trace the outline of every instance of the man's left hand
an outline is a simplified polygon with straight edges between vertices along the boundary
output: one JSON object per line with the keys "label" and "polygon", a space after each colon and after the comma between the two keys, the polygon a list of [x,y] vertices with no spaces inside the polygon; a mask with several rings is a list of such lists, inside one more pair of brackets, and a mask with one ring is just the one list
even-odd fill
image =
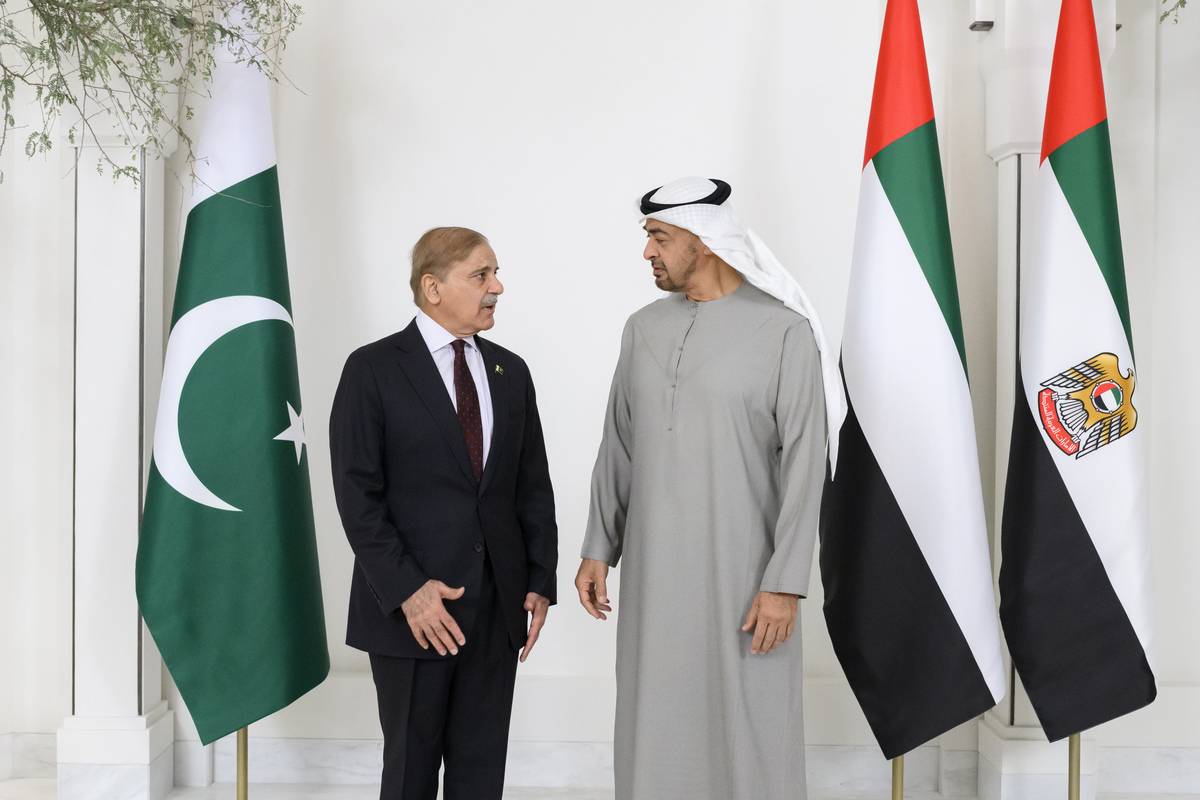
{"label": "man's left hand", "polygon": [[794,631],[799,595],[773,592],[759,592],[754,600],[741,629],[744,632],[754,631],[751,647],[751,654],[765,654],[786,642]]}
{"label": "man's left hand", "polygon": [[523,608],[532,615],[527,640],[520,656],[520,662],[525,662],[538,639],[541,630],[545,623],[550,603],[549,599],[537,593],[528,592]]}

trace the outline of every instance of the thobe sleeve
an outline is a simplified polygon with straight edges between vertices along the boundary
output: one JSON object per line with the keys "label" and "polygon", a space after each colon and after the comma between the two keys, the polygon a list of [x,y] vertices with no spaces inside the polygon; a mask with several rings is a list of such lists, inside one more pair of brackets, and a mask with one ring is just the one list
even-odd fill
{"label": "thobe sleeve", "polygon": [[601,560],[615,567],[621,555],[631,484],[632,458],[632,432],[628,380],[632,347],[632,322],[627,322],[622,335],[621,349],[609,394],[601,442],[592,475],[590,510],[581,555],[585,559]]}
{"label": "thobe sleeve", "polygon": [[761,591],[807,595],[825,471],[826,431],[824,392],[820,357],[810,325],[805,321],[790,327],[785,333],[778,373],[775,415],[779,444],[781,504],[773,535],[774,551],[767,565],[760,586]]}

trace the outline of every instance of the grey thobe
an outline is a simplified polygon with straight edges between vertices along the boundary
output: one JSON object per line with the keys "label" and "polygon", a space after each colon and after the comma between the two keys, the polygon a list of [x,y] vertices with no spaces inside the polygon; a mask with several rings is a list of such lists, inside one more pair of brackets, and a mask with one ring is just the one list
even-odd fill
{"label": "grey thobe", "polygon": [[592,482],[591,508],[581,556],[621,565],[618,617],[615,773],[616,800],[801,800],[805,795],[802,701],[802,651],[798,625],[791,639],[766,655],[750,655],[751,634],[739,630],[759,590],[806,595],[824,476],[826,430],[821,362],[809,322],[745,281],[735,292],[713,301],[694,302],[676,293],[637,311],[626,323]]}

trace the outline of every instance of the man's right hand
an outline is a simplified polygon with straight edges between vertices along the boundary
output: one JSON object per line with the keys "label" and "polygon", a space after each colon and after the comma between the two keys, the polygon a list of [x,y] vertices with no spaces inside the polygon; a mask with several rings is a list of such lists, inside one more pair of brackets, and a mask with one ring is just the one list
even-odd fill
{"label": "man's right hand", "polygon": [[582,559],[575,581],[581,605],[593,617],[602,620],[607,618],[605,612],[611,613],[612,609],[607,591],[606,580],[609,565],[604,561],[592,559]]}
{"label": "man's right hand", "polygon": [[440,655],[458,654],[458,647],[465,645],[465,638],[456,622],[444,606],[443,600],[458,600],[465,592],[465,587],[451,588],[441,581],[432,578],[402,603],[401,609],[418,644],[426,651],[432,645]]}

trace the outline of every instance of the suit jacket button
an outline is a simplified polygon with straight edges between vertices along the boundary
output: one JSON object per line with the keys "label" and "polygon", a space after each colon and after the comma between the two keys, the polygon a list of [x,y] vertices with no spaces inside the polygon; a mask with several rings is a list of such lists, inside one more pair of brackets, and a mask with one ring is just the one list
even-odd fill
{"label": "suit jacket button", "polygon": [[481,541],[477,541],[474,546],[475,553],[481,553],[484,549],[484,543]]}

